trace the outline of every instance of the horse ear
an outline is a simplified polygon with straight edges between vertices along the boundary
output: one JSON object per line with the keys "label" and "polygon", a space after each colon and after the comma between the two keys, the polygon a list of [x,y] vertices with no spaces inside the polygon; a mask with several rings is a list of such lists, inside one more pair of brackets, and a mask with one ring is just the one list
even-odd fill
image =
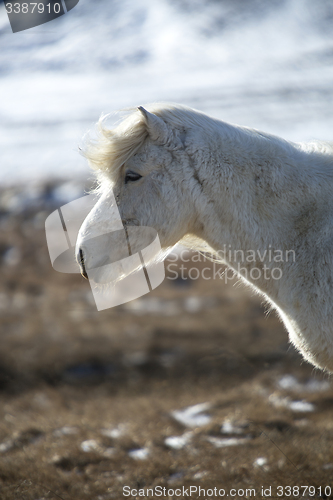
{"label": "horse ear", "polygon": [[165,144],[168,140],[170,134],[168,127],[163,120],[159,117],[149,112],[140,105],[137,109],[141,112],[145,119],[147,127],[148,133],[152,140],[156,141],[161,144]]}

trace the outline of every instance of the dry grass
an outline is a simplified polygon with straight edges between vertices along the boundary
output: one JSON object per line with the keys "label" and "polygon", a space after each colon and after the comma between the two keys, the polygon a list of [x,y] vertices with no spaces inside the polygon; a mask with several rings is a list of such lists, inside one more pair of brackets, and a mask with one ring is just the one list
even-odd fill
{"label": "dry grass", "polygon": [[[273,313],[266,318],[264,307],[244,289],[221,283],[217,280],[177,281],[166,280],[158,289],[138,301],[98,313],[91,301],[89,285],[80,276],[58,274],[51,268],[46,246],[43,223],[51,206],[40,207],[13,215],[4,209],[0,218],[0,315],[1,337],[0,370],[0,498],[27,500],[57,499],[70,500],[93,499],[121,499],[123,484],[134,488],[198,486],[205,488],[256,488],[259,499],[261,486],[272,487],[272,498],[276,498],[277,485],[333,486],[333,390],[329,384],[312,389],[306,384],[309,380],[324,381],[328,378],[312,370],[288,344],[287,334]],[[172,417],[171,412],[205,401],[211,405],[204,413],[212,417],[205,425],[188,428]],[[313,403],[315,411],[302,413],[283,405],[287,398]],[[183,435],[192,432],[187,443],[180,449],[172,448],[165,443],[166,437]],[[277,382],[286,374],[293,375],[301,383],[294,390],[280,387]],[[230,437],[247,439],[238,445],[218,448],[213,444]],[[140,460],[133,458],[129,451],[147,449],[147,458]],[[229,422],[229,434],[221,431],[222,422]],[[3,191],[0,200],[9,195]]]}

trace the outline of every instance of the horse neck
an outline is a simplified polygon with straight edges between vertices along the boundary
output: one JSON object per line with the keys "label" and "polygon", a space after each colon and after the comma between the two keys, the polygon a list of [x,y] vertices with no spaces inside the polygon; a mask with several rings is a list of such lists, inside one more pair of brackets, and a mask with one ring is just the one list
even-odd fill
{"label": "horse neck", "polygon": [[[311,201],[316,190],[315,182],[311,174],[309,158],[296,145],[275,137],[237,127],[221,126],[217,133],[208,139],[209,147],[209,160],[205,162],[201,157],[196,165],[199,178],[205,179],[197,204],[201,230],[200,236],[217,252],[227,248],[233,252],[237,250],[260,252],[264,259],[260,264],[272,265],[268,249],[286,251],[293,250],[295,233],[294,224],[297,217]],[[276,283],[257,280],[254,285],[274,298],[278,292]],[[235,261],[230,261],[227,251],[224,259],[230,266],[235,268]],[[250,268],[256,266],[256,262],[244,262],[245,267]],[[242,259],[241,251],[237,256]]]}

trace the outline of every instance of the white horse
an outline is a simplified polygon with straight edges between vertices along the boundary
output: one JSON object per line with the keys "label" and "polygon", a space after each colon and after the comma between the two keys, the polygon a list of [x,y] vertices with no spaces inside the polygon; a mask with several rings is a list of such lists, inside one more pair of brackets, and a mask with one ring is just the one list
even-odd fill
{"label": "white horse", "polygon": [[[77,244],[78,261],[84,274],[87,267],[93,267],[103,263],[109,250],[105,244],[103,249],[92,239],[95,234],[114,230],[107,216],[110,206],[110,196],[113,191],[124,225],[150,226],[158,232],[162,248],[166,253],[179,242],[193,249],[209,251],[221,258],[221,249],[228,247],[222,260],[258,292],[277,310],[289,333],[290,340],[310,363],[333,373],[333,145],[328,143],[293,143],[249,128],[231,125],[208,116],[198,111],[179,105],[160,104],[137,108],[113,130],[106,129],[100,119],[98,140],[87,142],[85,153],[99,180],[99,200],[86,219],[79,233]],[[279,273],[271,274],[278,265]]]}

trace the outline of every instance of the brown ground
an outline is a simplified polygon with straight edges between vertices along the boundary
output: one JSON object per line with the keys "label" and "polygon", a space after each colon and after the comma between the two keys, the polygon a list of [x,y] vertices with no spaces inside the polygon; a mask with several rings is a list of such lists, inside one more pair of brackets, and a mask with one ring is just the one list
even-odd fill
{"label": "brown ground", "polygon": [[[55,272],[50,265],[44,233],[44,218],[56,207],[41,202],[32,209],[9,211],[10,200],[18,194],[16,189],[0,192],[0,316],[1,338],[0,373],[0,499],[41,500],[122,499],[124,484],[136,489],[160,486],[170,489],[193,486],[205,488],[243,489],[256,488],[256,498],[262,498],[261,487],[272,488],[271,498],[297,498],[297,491],[277,490],[278,486],[305,486],[300,491],[302,498],[318,498],[319,487],[333,486],[333,389],[327,376],[314,371],[289,345],[287,335],[274,313],[266,317],[264,305],[246,289],[224,284],[219,280],[167,280],[153,292],[134,302],[99,312],[92,303],[89,284],[78,275],[66,275]],[[205,425],[189,428],[178,422],[170,413],[198,403],[210,403],[203,414],[212,417]],[[303,412],[288,408],[288,402],[301,400],[314,404],[314,411]],[[171,448],[166,437],[185,435],[189,441],[180,449]],[[299,384],[290,389],[279,387],[279,380],[286,375],[295,376]],[[223,438],[244,439],[233,446],[216,448]],[[132,457],[130,451],[144,449],[148,456],[140,460]],[[210,498],[208,494],[192,493],[192,498]],[[245,491],[234,498],[250,498],[250,492]],[[183,498],[170,493],[160,498]],[[229,422],[229,428],[220,429],[223,422]]]}

